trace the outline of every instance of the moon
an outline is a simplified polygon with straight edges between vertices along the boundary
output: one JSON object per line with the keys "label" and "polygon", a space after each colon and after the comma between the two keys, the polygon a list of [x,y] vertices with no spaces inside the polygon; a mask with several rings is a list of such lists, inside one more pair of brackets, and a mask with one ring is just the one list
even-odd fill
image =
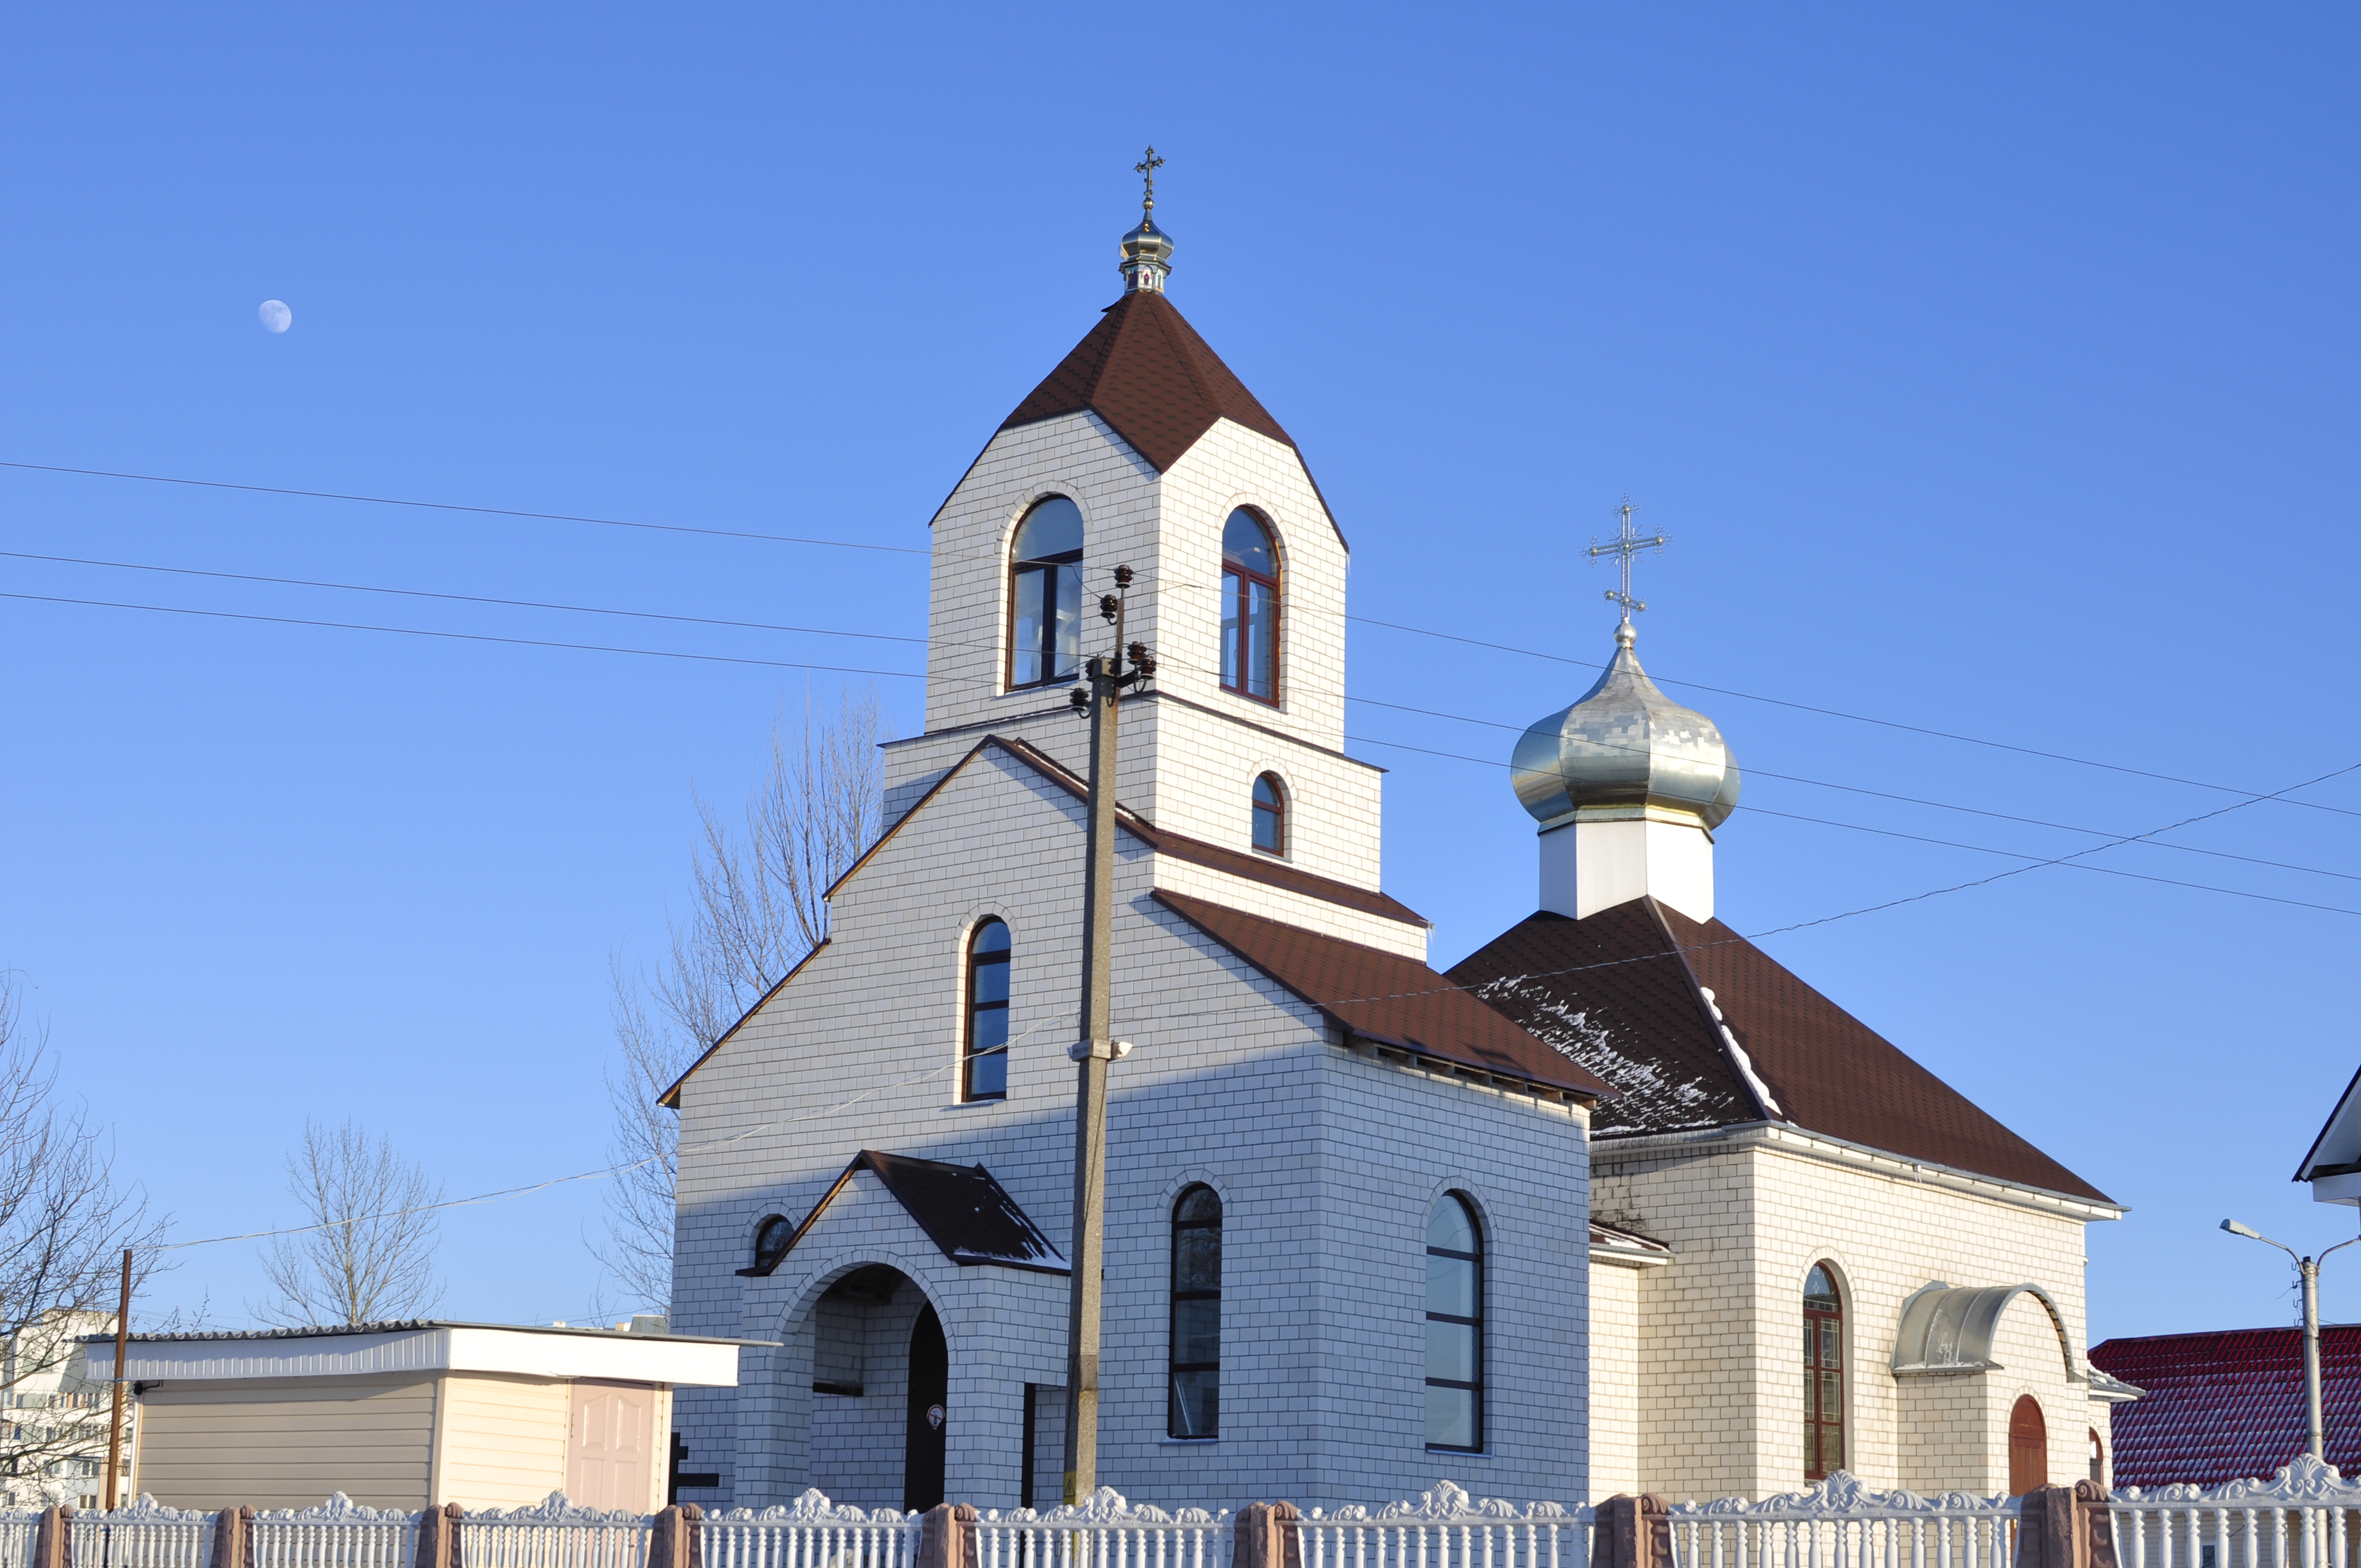
{"label": "moon", "polygon": [[258,314],[262,327],[273,334],[284,334],[291,323],[291,310],[283,302],[275,299],[265,301],[258,308]]}

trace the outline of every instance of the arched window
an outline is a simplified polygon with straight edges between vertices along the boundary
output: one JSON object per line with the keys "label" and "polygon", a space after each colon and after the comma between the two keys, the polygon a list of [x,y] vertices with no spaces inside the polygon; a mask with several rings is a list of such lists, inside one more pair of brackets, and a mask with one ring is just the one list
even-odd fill
{"label": "arched window", "polygon": [[1268,531],[1252,512],[1240,508],[1231,513],[1224,527],[1222,590],[1223,638],[1221,656],[1221,684],[1224,688],[1268,703],[1277,703],[1277,647],[1279,636],[1279,596],[1278,562]]}
{"label": "arched window", "polygon": [[962,1099],[970,1101],[998,1100],[1006,1096],[1010,954],[1010,933],[1003,921],[990,917],[977,927],[969,942],[966,981],[966,1018]]}
{"label": "arched window", "polygon": [[2092,1481],[2103,1486],[2105,1483],[2105,1453],[2103,1442],[2095,1429],[2089,1429],[2089,1477]]}
{"label": "arched window", "polygon": [[1284,787],[1275,774],[1266,773],[1255,780],[1252,800],[1252,845],[1257,850],[1281,857],[1287,853],[1286,815],[1287,802]]}
{"label": "arched window", "polygon": [[757,1227],[752,1268],[755,1273],[766,1275],[773,1271],[785,1257],[795,1231],[794,1223],[783,1215],[774,1214],[765,1218]]}
{"label": "arched window", "polygon": [[1845,1467],[1844,1398],[1844,1340],[1841,1299],[1830,1266],[1820,1263],[1809,1271],[1804,1291],[1805,1476],[1815,1481]]}
{"label": "arched window", "polygon": [[1170,1312],[1169,1351],[1168,1435],[1177,1438],[1210,1438],[1219,1434],[1220,1311],[1223,1211],[1219,1196],[1211,1189],[1202,1185],[1190,1188],[1177,1200],[1172,1217]]}
{"label": "arched window", "polygon": [[1011,689],[1066,680],[1079,668],[1082,620],[1082,567],[1084,523],[1078,507],[1068,498],[1052,495],[1034,504],[1016,530],[1012,554],[1010,638],[1008,681]]}
{"label": "arched window", "polygon": [[2039,1403],[2032,1395],[2023,1395],[2015,1401],[2011,1413],[2009,1427],[2009,1494],[2014,1497],[2048,1486],[2048,1460],[2046,1421]]}
{"label": "arched window", "polygon": [[1468,1201],[1455,1193],[1446,1193],[1434,1203],[1426,1225],[1426,1445],[1431,1448],[1480,1451],[1482,1436],[1482,1273],[1480,1232]]}

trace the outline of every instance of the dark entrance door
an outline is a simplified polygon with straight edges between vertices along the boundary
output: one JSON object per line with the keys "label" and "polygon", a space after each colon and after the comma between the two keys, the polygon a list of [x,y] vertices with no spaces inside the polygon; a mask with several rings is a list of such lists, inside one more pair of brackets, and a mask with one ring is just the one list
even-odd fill
{"label": "dark entrance door", "polygon": [[911,1335],[903,1508],[906,1511],[929,1509],[944,1501],[949,1359],[947,1343],[935,1310],[930,1304],[923,1307]]}

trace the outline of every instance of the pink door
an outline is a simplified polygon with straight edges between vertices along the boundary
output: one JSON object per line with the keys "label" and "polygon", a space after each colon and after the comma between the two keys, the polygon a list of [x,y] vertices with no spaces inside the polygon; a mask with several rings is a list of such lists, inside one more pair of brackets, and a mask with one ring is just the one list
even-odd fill
{"label": "pink door", "polygon": [[566,1494],[577,1506],[644,1512],[652,1506],[655,1391],[644,1386],[578,1380],[573,1384]]}

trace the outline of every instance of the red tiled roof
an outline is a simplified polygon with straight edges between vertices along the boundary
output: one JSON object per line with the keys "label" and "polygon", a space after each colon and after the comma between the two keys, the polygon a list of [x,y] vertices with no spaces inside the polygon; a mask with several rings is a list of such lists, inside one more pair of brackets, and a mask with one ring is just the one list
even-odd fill
{"label": "red tiled roof", "polygon": [[1096,412],[1159,472],[1167,471],[1223,416],[1292,447],[1288,433],[1160,292],[1142,291],[1125,294],[1004,422],[1005,429],[1087,409]]}
{"label": "red tiled roof", "polygon": [[[2090,1364],[2147,1391],[2143,1398],[2114,1408],[2111,1417],[2115,1486],[2151,1487],[2181,1482],[2209,1486],[2237,1479],[2268,1479],[2305,1448],[2305,1414],[2301,1329],[2287,1327],[2112,1339],[2090,1349]],[[2322,1328],[2322,1360],[2326,1460],[2349,1475],[2361,1466],[2361,1324]]]}
{"label": "red tiled roof", "polygon": [[[1594,1114],[1595,1135],[1639,1135],[1775,1119],[1854,1144],[2103,1204],[2113,1201],[2007,1128],[1719,920],[1700,923],[1645,897],[1576,920],[1543,911],[1530,917],[1453,969],[1451,977],[1621,1092]],[[1726,1024],[1778,1109],[1769,1112],[1720,1036]],[[1717,1024],[1700,990],[1710,990],[1723,1018]]]}
{"label": "red tiled roof", "polygon": [[1591,1072],[1551,1049],[1421,961],[1160,889],[1152,896],[1353,1035],[1477,1069],[1589,1097],[1610,1091]]}

